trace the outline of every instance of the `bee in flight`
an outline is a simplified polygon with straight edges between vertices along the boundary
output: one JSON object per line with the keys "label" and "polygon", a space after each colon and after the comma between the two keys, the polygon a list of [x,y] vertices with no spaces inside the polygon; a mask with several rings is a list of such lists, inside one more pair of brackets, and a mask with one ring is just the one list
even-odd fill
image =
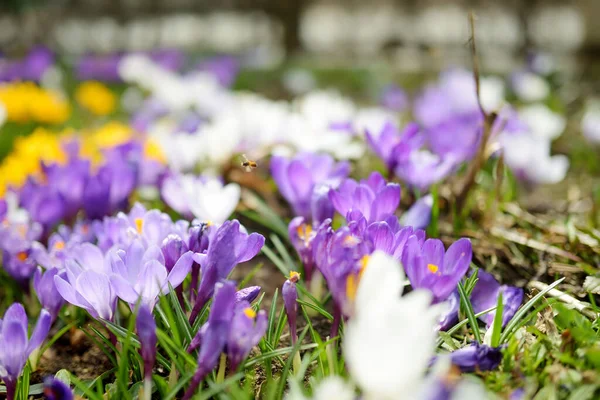
{"label": "bee in flight", "polygon": [[255,168],[257,168],[257,163],[254,161],[247,159],[246,155],[244,154],[242,154],[243,162],[242,160],[241,166],[247,171],[245,172],[250,172]]}

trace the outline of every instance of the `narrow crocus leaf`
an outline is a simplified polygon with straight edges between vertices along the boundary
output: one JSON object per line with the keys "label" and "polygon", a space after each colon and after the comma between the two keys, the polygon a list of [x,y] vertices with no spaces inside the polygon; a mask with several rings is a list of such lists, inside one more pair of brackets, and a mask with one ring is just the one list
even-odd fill
{"label": "narrow crocus leaf", "polygon": [[499,291],[497,304],[494,318],[492,328],[491,347],[495,348],[499,346],[502,328],[503,316],[504,306],[503,301],[503,297],[502,292]]}

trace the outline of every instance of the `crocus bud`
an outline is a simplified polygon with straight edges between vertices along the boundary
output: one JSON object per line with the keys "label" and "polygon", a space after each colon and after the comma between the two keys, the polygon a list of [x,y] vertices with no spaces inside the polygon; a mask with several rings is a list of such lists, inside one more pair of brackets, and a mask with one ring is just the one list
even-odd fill
{"label": "crocus bud", "polygon": [[136,323],[137,332],[141,345],[140,353],[144,362],[144,371],[146,378],[151,377],[152,371],[156,357],[156,346],[157,342],[156,329],[156,324],[151,311],[147,306],[142,305],[138,312]]}
{"label": "crocus bud", "polygon": [[182,255],[187,252],[187,245],[179,235],[169,234],[163,241],[161,246],[161,250],[165,260],[165,266],[169,272]]}
{"label": "crocus bud", "polygon": [[260,286],[252,286],[250,287],[244,288],[237,291],[235,295],[236,300],[236,304],[237,303],[244,301],[250,303],[257,298],[260,292],[261,288]]}
{"label": "crocus bud", "polygon": [[64,303],[64,300],[56,288],[54,281],[54,277],[57,275],[65,277],[66,273],[65,272],[61,272],[56,268],[52,268],[43,273],[39,266],[34,275],[33,284],[35,292],[43,308],[49,312],[53,321],[57,318],[58,314]]}
{"label": "crocus bud", "polygon": [[282,293],[283,299],[288,321],[289,328],[292,340],[292,344],[295,344],[297,340],[297,329],[296,325],[297,313],[297,302],[298,296],[296,286],[296,284],[300,278],[300,274],[291,270],[289,279],[283,284]]}
{"label": "crocus bud", "polygon": [[71,400],[74,398],[73,393],[69,386],[59,379],[53,377],[49,377],[44,380],[43,395],[45,400]]}
{"label": "crocus bud", "polygon": [[209,239],[208,231],[212,225],[208,223],[201,223],[192,225],[189,229],[188,249],[196,253],[202,253],[206,251],[208,247]]}

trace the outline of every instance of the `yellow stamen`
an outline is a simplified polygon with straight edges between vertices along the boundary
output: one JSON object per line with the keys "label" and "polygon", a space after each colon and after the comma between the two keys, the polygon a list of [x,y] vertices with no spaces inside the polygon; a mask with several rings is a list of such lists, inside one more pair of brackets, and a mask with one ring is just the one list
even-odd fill
{"label": "yellow stamen", "polygon": [[135,221],[136,229],[139,234],[142,234],[143,224],[143,219],[141,218],[136,218]]}
{"label": "yellow stamen", "polygon": [[365,255],[361,258],[360,263],[360,270],[359,274],[361,277],[364,272],[370,259],[370,257],[369,255]]}
{"label": "yellow stamen", "polygon": [[249,308],[245,308],[243,312],[248,318],[253,319],[256,317],[256,313],[252,308],[248,307]]}
{"label": "yellow stamen", "polygon": [[359,243],[359,239],[356,237],[352,235],[350,235],[345,238],[344,237],[343,243],[346,245],[354,245]]}
{"label": "yellow stamen", "polygon": [[59,241],[54,244],[54,248],[57,250],[63,250],[65,246],[65,245],[64,241]]}
{"label": "yellow stamen", "polygon": [[430,272],[434,274],[438,273],[439,269],[439,267],[437,265],[433,264],[427,264],[427,267]]}
{"label": "yellow stamen", "polygon": [[308,246],[308,244],[310,237],[312,233],[312,228],[311,226],[306,224],[301,224],[303,225],[298,226],[297,231],[298,237],[305,242],[305,246]]}
{"label": "yellow stamen", "polygon": [[22,238],[26,238],[25,237],[27,233],[27,227],[24,225],[20,225],[17,229],[18,232]]}
{"label": "yellow stamen", "polygon": [[350,301],[354,301],[356,297],[359,279],[359,277],[358,276],[354,274],[350,274],[346,279],[346,293],[347,297]]}
{"label": "yellow stamen", "polygon": [[23,251],[17,254],[17,259],[22,262],[24,262],[28,257],[27,253]]}
{"label": "yellow stamen", "polygon": [[211,227],[213,224],[213,222],[209,220],[205,222],[206,226],[207,227]]}
{"label": "yellow stamen", "polygon": [[350,301],[354,301],[357,292],[358,286],[370,259],[370,255],[365,255],[359,260],[360,268],[357,274],[351,274],[347,277],[346,284],[346,295]]}
{"label": "yellow stamen", "polygon": [[290,271],[290,273],[289,280],[294,283],[298,282],[300,278],[300,273],[299,273],[295,271]]}

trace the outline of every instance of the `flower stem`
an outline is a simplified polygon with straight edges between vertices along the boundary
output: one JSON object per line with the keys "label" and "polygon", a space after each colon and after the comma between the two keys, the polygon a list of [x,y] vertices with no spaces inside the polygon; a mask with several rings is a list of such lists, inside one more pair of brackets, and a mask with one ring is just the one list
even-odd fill
{"label": "flower stem", "polygon": [[144,380],[143,391],[143,400],[151,400],[152,390],[152,381],[151,376],[147,376]]}
{"label": "flower stem", "polygon": [[203,378],[204,374],[201,369],[198,369],[192,378],[189,386],[181,400],[187,400],[191,399]]}
{"label": "flower stem", "polygon": [[6,394],[6,399],[9,400],[13,400],[15,399],[16,389],[16,380],[15,380],[9,379],[11,380],[5,380]]}
{"label": "flower stem", "polygon": [[227,359],[226,354],[222,353],[220,357],[220,362],[216,380],[216,383],[221,383],[224,381],[226,366],[226,361]]}

